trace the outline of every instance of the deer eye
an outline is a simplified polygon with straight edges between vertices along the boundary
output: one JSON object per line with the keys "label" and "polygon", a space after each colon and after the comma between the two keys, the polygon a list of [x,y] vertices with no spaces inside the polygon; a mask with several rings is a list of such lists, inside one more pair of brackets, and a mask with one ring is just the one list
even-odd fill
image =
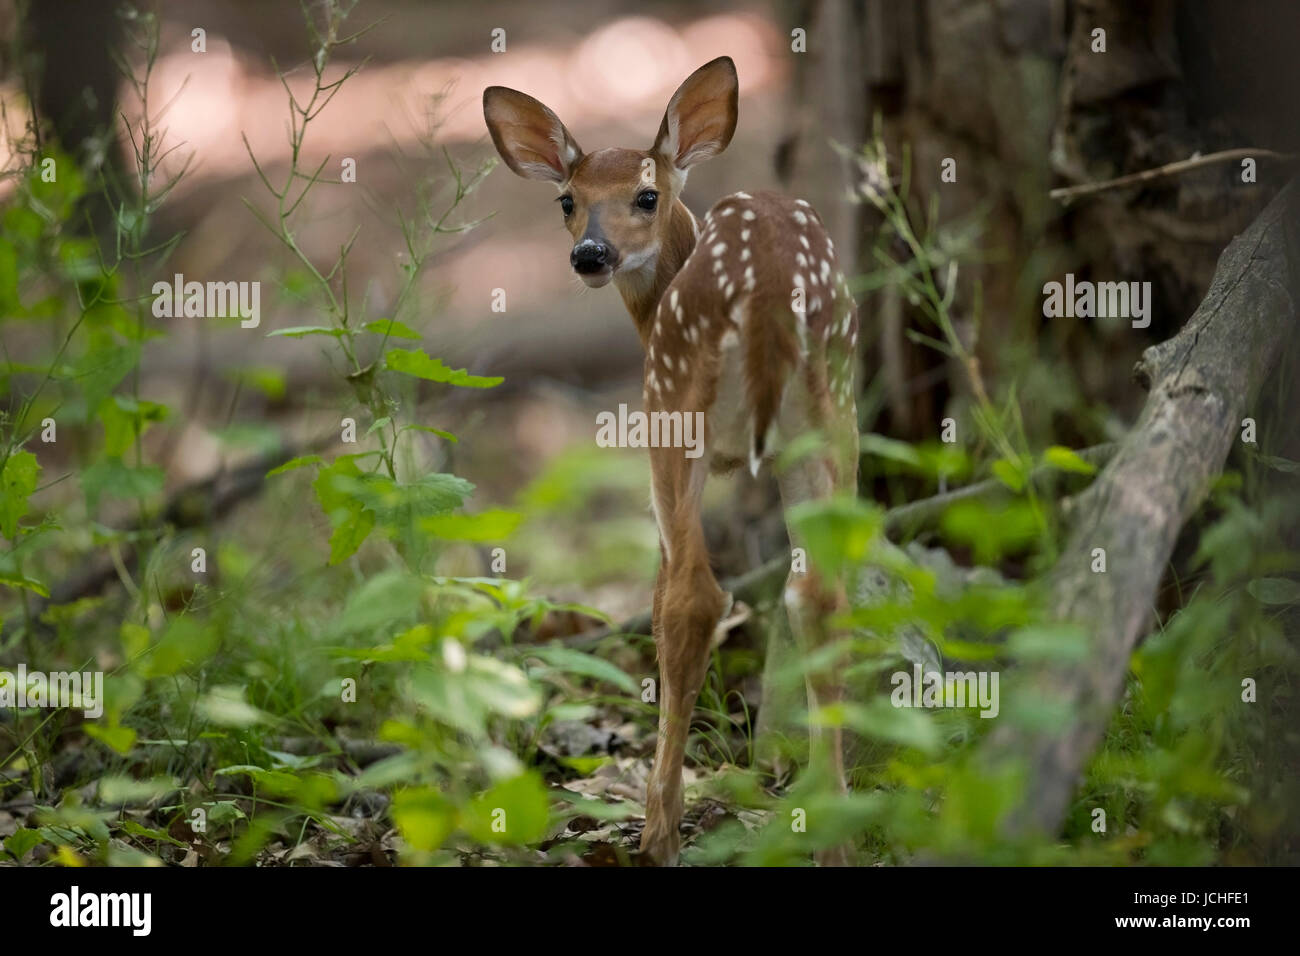
{"label": "deer eye", "polygon": [[648,211],[653,211],[657,208],[658,193],[654,190],[643,190],[637,194],[635,203],[638,208]]}
{"label": "deer eye", "polygon": [[571,196],[567,195],[560,197],[559,201],[562,209],[563,215],[567,218],[572,214],[574,206],[574,202]]}

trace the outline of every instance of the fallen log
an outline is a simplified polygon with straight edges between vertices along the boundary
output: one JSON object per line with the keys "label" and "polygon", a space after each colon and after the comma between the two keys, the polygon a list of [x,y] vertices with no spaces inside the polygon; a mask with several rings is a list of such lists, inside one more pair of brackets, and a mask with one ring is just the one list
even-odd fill
{"label": "fallen log", "polygon": [[[1003,820],[1003,831],[1009,835],[1057,832],[1087,761],[1101,739],[1122,692],[1131,654],[1150,624],[1157,589],[1181,528],[1199,506],[1241,431],[1242,421],[1296,326],[1300,289],[1300,184],[1294,181],[1278,194],[1245,232],[1234,239],[1221,254],[1207,295],[1181,331],[1174,337],[1145,351],[1134,371],[1135,379],[1151,393],[1138,421],[1095,482],[1067,509],[1072,528],[1058,562],[1046,580],[1052,617],[1085,627],[1091,650],[1083,665],[1034,664],[1007,674],[1001,689],[1004,705],[1022,694],[1063,704],[1069,717],[1054,726],[1006,721],[982,743],[975,759],[992,776],[1008,770],[1023,772],[1023,803]],[[1106,572],[1092,571],[1094,548],[1106,552]]]}

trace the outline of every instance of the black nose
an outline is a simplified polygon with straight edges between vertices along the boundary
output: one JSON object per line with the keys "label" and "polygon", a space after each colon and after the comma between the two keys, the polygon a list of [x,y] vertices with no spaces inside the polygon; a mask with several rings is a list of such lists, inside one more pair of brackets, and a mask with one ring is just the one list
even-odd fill
{"label": "black nose", "polygon": [[570,258],[571,264],[575,271],[581,274],[589,274],[602,271],[612,258],[611,250],[605,243],[588,239],[580,242],[573,247]]}

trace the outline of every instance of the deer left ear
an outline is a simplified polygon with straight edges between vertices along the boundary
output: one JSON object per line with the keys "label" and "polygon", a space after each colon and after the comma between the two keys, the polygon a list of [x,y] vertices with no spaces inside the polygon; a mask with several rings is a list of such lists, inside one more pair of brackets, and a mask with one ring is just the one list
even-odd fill
{"label": "deer left ear", "polygon": [[731,140],[736,127],[738,114],[738,80],[733,60],[724,56],[711,61],[698,69],[685,80],[671,98],[660,127],[653,151],[683,173],[690,167],[723,151]]}
{"label": "deer left ear", "polygon": [[581,148],[555,113],[539,101],[519,91],[499,86],[485,88],[483,96],[484,117],[495,147],[510,169],[522,177],[561,184],[567,181],[582,154]]}

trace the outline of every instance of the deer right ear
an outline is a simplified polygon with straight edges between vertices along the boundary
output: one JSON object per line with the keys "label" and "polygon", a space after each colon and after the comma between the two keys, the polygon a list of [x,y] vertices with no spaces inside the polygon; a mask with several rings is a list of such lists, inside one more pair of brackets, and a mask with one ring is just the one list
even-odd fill
{"label": "deer right ear", "polygon": [[574,167],[583,154],[580,147],[553,111],[531,96],[509,88],[494,86],[486,88],[483,95],[484,117],[495,147],[509,168],[523,178],[563,183],[569,179]]}
{"label": "deer right ear", "polygon": [[653,149],[683,174],[694,164],[718,154],[727,147],[735,131],[738,115],[738,80],[733,60],[724,56],[711,61],[698,69],[681,84],[670,101],[662,121]]}

